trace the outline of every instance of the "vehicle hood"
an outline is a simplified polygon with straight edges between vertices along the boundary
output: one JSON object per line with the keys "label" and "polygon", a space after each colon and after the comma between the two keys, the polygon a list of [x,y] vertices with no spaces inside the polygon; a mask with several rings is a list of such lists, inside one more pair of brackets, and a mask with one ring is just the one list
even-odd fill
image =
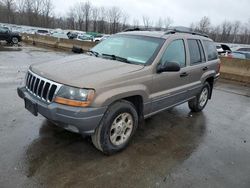
{"label": "vehicle hood", "polygon": [[94,88],[98,85],[111,81],[114,82],[115,78],[120,78],[123,76],[128,76],[132,72],[134,72],[144,68],[144,66],[138,65],[129,64],[117,61],[100,58],[95,57],[81,54],[82,55],[75,55],[65,58],[49,62],[31,65],[30,70],[40,76],[59,83],[71,86],[82,88]]}

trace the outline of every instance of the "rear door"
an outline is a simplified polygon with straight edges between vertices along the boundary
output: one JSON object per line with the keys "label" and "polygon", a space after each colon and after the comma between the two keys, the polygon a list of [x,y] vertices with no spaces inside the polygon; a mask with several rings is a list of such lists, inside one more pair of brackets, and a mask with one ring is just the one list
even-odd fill
{"label": "rear door", "polygon": [[189,73],[187,69],[187,61],[185,39],[176,37],[169,41],[159,63],[171,62],[175,62],[179,64],[182,69],[178,72],[170,72],[154,73],[153,80],[152,113],[160,111],[187,100],[187,96],[186,93],[188,89],[189,79]]}
{"label": "rear door", "polygon": [[196,96],[199,92],[202,86],[202,77],[209,69],[208,63],[206,63],[206,59],[204,49],[201,40],[197,39],[193,39],[189,38],[191,39],[187,39],[187,43],[189,56],[189,67],[188,67],[190,75],[189,76],[190,86],[187,94],[189,97]]}

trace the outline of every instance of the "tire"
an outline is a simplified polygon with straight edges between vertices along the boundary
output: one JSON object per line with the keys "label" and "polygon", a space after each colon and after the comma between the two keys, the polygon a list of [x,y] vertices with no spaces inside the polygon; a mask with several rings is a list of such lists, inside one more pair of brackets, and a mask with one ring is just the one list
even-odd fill
{"label": "tire", "polygon": [[188,102],[189,107],[192,112],[199,112],[203,110],[207,104],[211,91],[211,88],[208,82],[205,82],[200,92],[196,97],[196,98],[193,99]]}
{"label": "tire", "polygon": [[12,43],[14,44],[18,44],[19,41],[17,37],[13,37],[11,40]]}
{"label": "tire", "polygon": [[134,105],[128,101],[123,100],[116,102],[110,106],[104,115],[104,117],[92,136],[92,141],[94,145],[97,149],[101,151],[105,154],[110,155],[118,152],[126,148],[128,144],[135,132],[138,126],[138,114]]}

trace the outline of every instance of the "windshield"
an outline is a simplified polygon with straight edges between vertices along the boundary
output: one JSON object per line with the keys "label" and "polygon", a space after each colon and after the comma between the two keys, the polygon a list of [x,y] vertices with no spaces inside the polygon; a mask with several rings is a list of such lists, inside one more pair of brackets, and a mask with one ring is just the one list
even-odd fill
{"label": "windshield", "polygon": [[100,55],[98,56],[111,57],[118,57],[120,58],[115,58],[115,60],[121,59],[125,60],[126,58],[127,62],[138,64],[147,64],[152,63],[152,62],[154,58],[157,54],[161,47],[164,41],[164,39],[160,38],[156,38],[143,36],[121,35],[117,35],[110,37],[97,45],[93,48],[90,50]]}

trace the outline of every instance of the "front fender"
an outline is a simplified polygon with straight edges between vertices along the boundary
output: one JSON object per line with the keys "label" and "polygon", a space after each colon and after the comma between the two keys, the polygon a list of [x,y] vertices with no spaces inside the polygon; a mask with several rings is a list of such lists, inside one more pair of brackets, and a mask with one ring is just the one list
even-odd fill
{"label": "front fender", "polygon": [[144,103],[148,102],[149,96],[149,92],[145,85],[134,85],[132,86],[128,86],[117,88],[103,92],[96,97],[92,105],[97,107],[104,106],[108,106],[114,102],[119,100],[125,98],[138,95],[142,97]]}

